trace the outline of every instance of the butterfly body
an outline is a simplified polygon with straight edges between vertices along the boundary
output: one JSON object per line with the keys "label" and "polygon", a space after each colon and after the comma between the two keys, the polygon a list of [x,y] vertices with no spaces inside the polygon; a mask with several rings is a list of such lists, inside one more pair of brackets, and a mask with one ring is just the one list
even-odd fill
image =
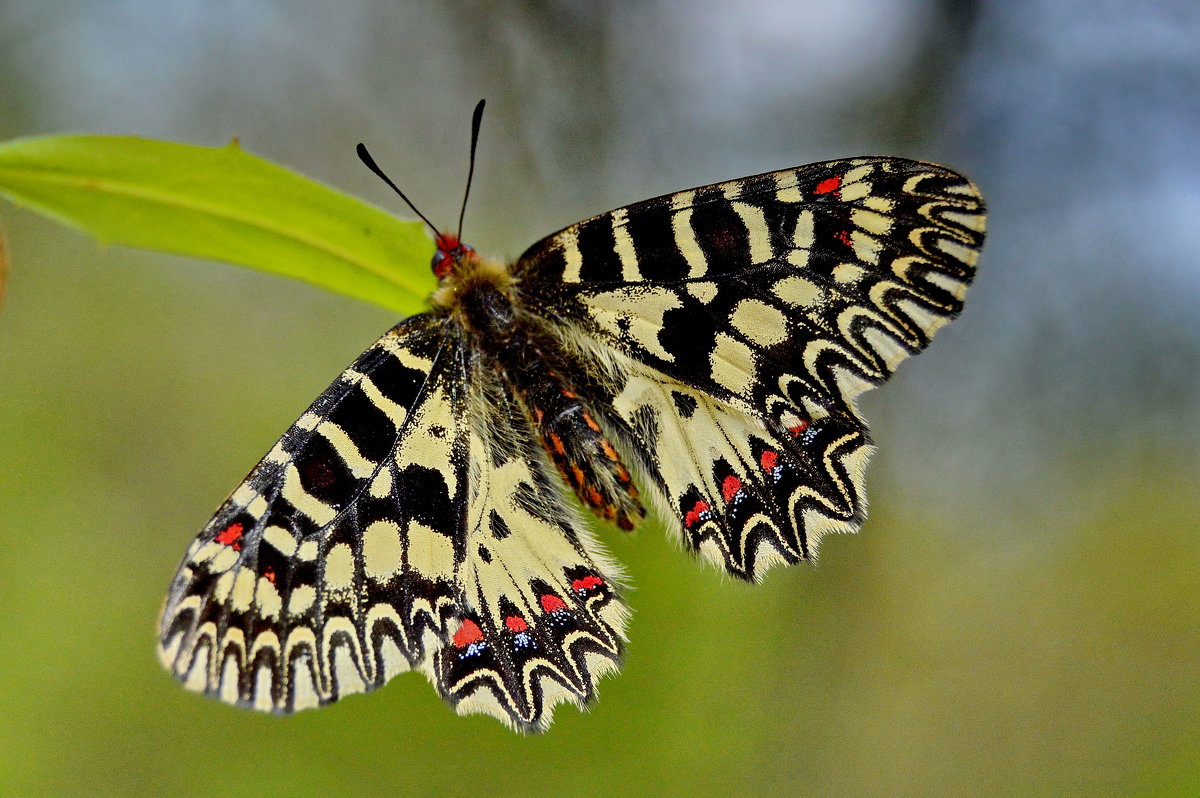
{"label": "butterfly body", "polygon": [[602,520],[629,530],[643,517],[645,500],[686,547],[738,577],[756,581],[770,566],[813,559],[821,535],[855,530],[864,518],[863,473],[872,446],[854,397],[883,381],[959,310],[983,236],[983,206],[972,184],[948,169],[901,159],[863,158],[817,164],[667,195],[588,219],[540,241],[510,265],[485,259],[453,236],[439,236],[432,269],[440,281],[426,312],[398,324],[343,372],[231,495],[189,550],[169,593],[160,631],[162,661],[190,688],[242,705],[285,713],[379,686],[397,672],[420,669],[458,711],[489,713],[524,731],[544,729],[557,702],[588,703],[599,678],[620,666],[627,617],[617,565],[607,558],[565,490]]}

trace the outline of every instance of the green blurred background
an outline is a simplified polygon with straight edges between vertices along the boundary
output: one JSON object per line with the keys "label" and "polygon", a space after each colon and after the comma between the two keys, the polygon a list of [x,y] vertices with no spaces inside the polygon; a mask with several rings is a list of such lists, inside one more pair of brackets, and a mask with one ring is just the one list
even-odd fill
{"label": "green blurred background", "polygon": [[881,448],[868,478],[873,512],[862,534],[825,542],[820,565],[773,571],[761,587],[736,584],[678,551],[653,524],[632,536],[602,532],[636,585],[628,662],[587,715],[562,707],[549,734],[521,739],[487,717],[456,718],[418,675],[400,676],[384,691],[283,720],[239,711],[182,691],[154,659],[154,626],[163,593],[185,547],[222,498],[337,372],[396,320],[382,310],[232,267],[107,248],[2,202],[12,268],[0,344],[0,795],[1069,795],[1200,794],[1200,490],[1200,225],[1200,8],[1194,2],[889,0],[605,3],[559,0],[514,3],[0,0],[0,138],[65,131],[129,133],[217,146],[237,135],[245,148],[392,209],[399,204],[354,157],[360,139],[434,220],[453,220],[465,175],[469,111],[479,96],[489,100],[466,238],[483,251],[512,257],[537,238],[583,217],[662,192],[836,156],[887,153],[946,162],[978,180],[990,202],[990,239],[964,317],[863,405]]}

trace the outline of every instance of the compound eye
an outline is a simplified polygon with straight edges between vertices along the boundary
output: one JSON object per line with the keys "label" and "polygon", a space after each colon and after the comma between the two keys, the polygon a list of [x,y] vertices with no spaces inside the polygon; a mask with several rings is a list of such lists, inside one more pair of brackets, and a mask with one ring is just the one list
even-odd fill
{"label": "compound eye", "polygon": [[431,260],[432,273],[440,279],[444,278],[454,270],[456,262],[455,258],[443,250],[440,249],[436,251]]}

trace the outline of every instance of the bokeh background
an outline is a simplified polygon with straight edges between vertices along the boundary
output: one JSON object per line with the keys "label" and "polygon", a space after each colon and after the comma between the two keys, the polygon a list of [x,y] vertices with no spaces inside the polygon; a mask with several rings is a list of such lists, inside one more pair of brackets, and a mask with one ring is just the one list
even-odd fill
{"label": "bokeh background", "polygon": [[353,155],[360,139],[434,220],[453,220],[465,175],[469,112],[479,96],[489,101],[466,237],[484,252],[510,256],[562,225],[634,200],[695,185],[850,154],[895,154],[943,162],[974,177],[990,202],[990,238],[963,317],[863,405],[881,448],[868,479],[873,512],[861,535],[826,541],[820,565],[773,571],[761,587],[736,584],[679,552],[653,523],[631,537],[603,530],[636,585],[628,662],[587,715],[562,707],[549,734],[521,739],[486,717],[456,718],[418,675],[402,676],[378,693],[284,720],[236,710],[179,690],[154,659],[154,625],[164,590],[187,543],[231,488],[318,392],[395,319],[383,310],[233,267],[99,247],[91,240],[0,202],[12,270],[0,338],[0,795],[1069,795],[1200,794],[1200,83],[1200,3],[1162,0],[743,0],[739,2],[201,2],[197,0],[0,0],[0,138],[66,131],[128,133],[216,146],[236,136],[247,149],[391,209],[399,204]]}

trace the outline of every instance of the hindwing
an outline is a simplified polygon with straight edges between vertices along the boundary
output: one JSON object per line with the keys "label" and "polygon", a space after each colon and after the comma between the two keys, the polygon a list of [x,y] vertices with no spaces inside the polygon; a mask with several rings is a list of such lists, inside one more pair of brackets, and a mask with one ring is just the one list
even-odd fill
{"label": "hindwing", "polygon": [[468,441],[471,461],[467,557],[458,575],[468,610],[448,644],[436,654],[438,688],[461,713],[483,712],[497,716],[528,732],[548,727],[555,704],[566,701],[582,707],[593,698],[596,680],[619,667],[628,610],[617,596],[618,567],[603,555],[577,512],[564,501],[564,485],[516,401],[493,372],[481,369],[472,377],[474,427]]}

